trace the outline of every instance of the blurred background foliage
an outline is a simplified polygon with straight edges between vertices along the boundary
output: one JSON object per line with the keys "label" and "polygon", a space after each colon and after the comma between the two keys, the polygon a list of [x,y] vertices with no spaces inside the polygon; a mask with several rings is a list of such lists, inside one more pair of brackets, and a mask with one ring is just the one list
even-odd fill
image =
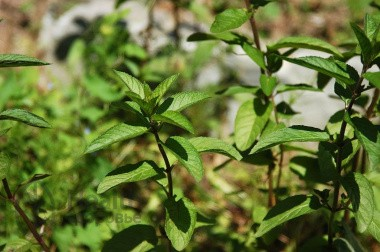
{"label": "blurred background foliage", "polygon": [[[159,203],[166,197],[157,188],[156,184],[147,181],[120,186],[100,196],[96,194],[96,188],[102,178],[115,167],[143,159],[156,159],[158,155],[150,139],[139,139],[114,145],[110,149],[84,156],[83,151],[88,142],[119,120],[133,120],[133,116],[117,108],[126,89],[115,76],[112,69],[125,71],[154,86],[161,80],[177,72],[181,73],[177,91],[198,89],[195,80],[201,70],[211,62],[221,60],[214,49],[215,43],[199,43],[193,52],[184,51],[176,42],[176,38],[158,51],[151,53],[147,45],[139,45],[133,41],[121,19],[129,12],[116,10],[86,26],[82,35],[74,40],[63,54],[67,54],[65,60],[58,63],[64,67],[71,83],[65,83],[46,67],[11,69],[0,69],[0,110],[11,108],[24,108],[43,117],[53,125],[52,129],[44,130],[18,125],[12,128],[10,134],[0,137],[0,146],[14,157],[9,180],[12,188],[36,174],[50,174],[50,178],[19,189],[18,196],[22,205],[56,251],[99,251],[103,245],[113,234],[134,223],[130,219],[136,217],[142,223],[158,224],[163,216]],[[303,221],[292,221],[283,227],[280,237],[280,227],[265,236],[263,244],[254,244],[253,231],[266,213],[266,170],[261,168],[259,160],[247,160],[247,163],[228,162],[220,156],[204,155],[207,179],[196,185],[185,173],[175,173],[175,183],[185,190],[175,192],[185,194],[195,202],[198,209],[204,216],[203,226],[198,228],[187,251],[248,251],[257,248],[273,251],[293,251],[297,248],[301,251],[305,251],[322,238],[318,236],[325,227],[318,224],[323,216],[305,216]],[[361,22],[365,13],[379,8],[380,1],[360,0],[281,0],[270,4],[257,14],[258,26],[262,36],[268,41],[291,35],[302,35],[322,38],[336,45],[354,38],[349,28],[349,21]],[[24,0],[2,0],[0,4],[1,32],[0,53],[20,53],[44,59],[44,48],[39,47],[37,40],[42,24],[42,16],[54,5],[54,14],[58,17],[82,1]],[[231,142],[226,123],[227,98],[219,96],[206,103],[187,111],[199,135],[219,137]],[[11,241],[23,251],[36,250],[31,236],[24,237],[28,232],[27,228],[7,202],[0,199],[0,247]],[[243,7],[243,1],[207,0],[162,1],[152,3],[159,6],[172,5],[173,10],[192,13],[199,22],[209,28],[215,14],[229,7]],[[286,195],[313,187],[302,182],[295,173],[285,173],[283,183],[290,186],[278,188],[280,195]],[[226,70],[221,81],[201,88],[214,92],[238,81],[235,72]],[[361,241],[374,251],[380,248],[374,241],[363,236]],[[1,120],[0,129],[5,129],[8,125]],[[166,134],[172,134],[179,130],[172,128]],[[375,193],[380,200],[380,189],[375,189]],[[316,237],[311,242],[305,243],[310,237]],[[241,32],[250,33],[246,26]]]}

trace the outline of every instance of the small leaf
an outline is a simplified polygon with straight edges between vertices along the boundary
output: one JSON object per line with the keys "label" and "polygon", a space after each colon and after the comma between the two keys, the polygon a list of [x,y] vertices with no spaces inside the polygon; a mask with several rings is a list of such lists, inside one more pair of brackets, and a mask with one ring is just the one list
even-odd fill
{"label": "small leaf", "polygon": [[242,48],[251,59],[262,69],[266,69],[264,57],[264,54],[258,49],[254,47],[250,44],[246,42],[244,44],[243,42]]}
{"label": "small leaf", "polygon": [[282,39],[281,39],[277,42],[274,44],[268,46],[269,51],[270,50],[277,50],[281,48],[285,48],[289,47],[294,48],[302,48],[315,50],[324,52],[332,54],[338,57],[342,58],[343,56],[339,51],[337,48],[326,42],[320,39],[311,37],[287,37]]}
{"label": "small leaf", "polygon": [[190,91],[188,92],[183,92],[179,93],[167,98],[159,107],[157,110],[158,113],[162,113],[169,110],[176,111],[180,111],[190,106],[206,99],[211,97],[207,94],[202,92],[196,91]]}
{"label": "small leaf", "polygon": [[261,74],[260,77],[260,85],[263,92],[266,96],[270,96],[272,93],[277,84],[277,80],[276,77],[270,76],[266,76],[265,74]]}
{"label": "small leaf", "polygon": [[275,227],[280,225],[290,220],[303,215],[311,213],[321,208],[321,205],[318,198],[316,196],[296,195],[287,198],[279,202],[271,209],[265,217],[258,229],[255,235],[256,237],[260,237],[265,234],[271,230]]}
{"label": "small leaf", "polygon": [[341,81],[345,83],[350,85],[355,83],[357,79],[357,72],[348,65],[342,62],[335,61],[331,59],[327,59],[315,56],[308,56],[306,57],[294,58],[280,57],[285,60],[295,64],[300,65],[312,69]]}
{"label": "small leaf", "polygon": [[365,118],[354,117],[350,119],[345,116],[345,120],[352,126],[353,126],[355,130],[355,134],[364,148],[368,154],[371,168],[377,170],[380,168],[380,132],[376,126],[371,123],[372,122]]}
{"label": "small leaf", "polygon": [[315,158],[307,156],[295,156],[290,160],[289,165],[290,170],[299,176],[302,180],[314,182],[319,183],[323,183],[327,182],[322,179],[320,168],[319,170],[318,160]]}
{"label": "small leaf", "polygon": [[36,66],[49,65],[49,63],[44,62],[32,57],[16,54],[0,54],[0,68],[7,67],[11,67],[30,66]]}
{"label": "small leaf", "polygon": [[249,13],[244,9],[227,9],[224,11],[216,15],[215,20],[211,26],[210,31],[214,33],[218,33],[227,31],[233,29],[238,28],[247,21],[250,17],[250,13]]}
{"label": "small leaf", "polygon": [[189,140],[192,145],[196,148],[198,152],[209,152],[221,154],[235,159],[237,160],[241,160],[243,158],[240,154],[234,147],[219,139],[210,137],[196,137]]}
{"label": "small leaf", "polygon": [[176,156],[178,160],[189,172],[195,179],[198,183],[202,178],[204,172],[202,162],[197,150],[195,148],[188,140],[182,137],[178,136],[172,136],[166,140],[164,147],[165,147],[172,153]]}
{"label": "small leaf", "polygon": [[129,139],[136,137],[145,133],[149,130],[148,128],[144,126],[130,125],[122,123],[115,126],[109,129],[93,141],[91,143],[87,148],[85,151],[85,154],[93,152],[104,148],[114,143]]}
{"label": "small leaf", "polygon": [[174,248],[179,251],[185,249],[192,237],[195,228],[197,217],[197,213],[196,209],[194,205],[190,200],[186,198],[182,198],[176,202],[174,198],[168,198],[164,203],[166,211],[165,230],[166,234],[171,242]]}
{"label": "small leaf", "polygon": [[292,116],[300,113],[295,111],[291,108],[291,106],[290,105],[283,101],[276,105],[276,111],[281,115],[285,117],[286,116]]}
{"label": "small leaf", "polygon": [[249,86],[241,85],[237,86],[235,85],[216,92],[216,94],[226,96],[228,96],[243,93],[255,94],[259,89],[258,87]]}
{"label": "small leaf", "polygon": [[36,174],[34,175],[29,179],[21,183],[18,187],[20,187],[28,185],[40,180],[42,180],[52,175],[49,174]]}
{"label": "small leaf", "polygon": [[360,49],[361,47],[362,57],[364,64],[369,64],[372,60],[372,46],[371,42],[362,29],[354,23],[351,23],[351,27],[353,30],[359,43]]}
{"label": "small leaf", "polygon": [[159,102],[165,94],[170,87],[175,83],[179,76],[179,74],[176,74],[169,77],[160,83],[154,90],[152,94],[152,98],[157,98],[157,102]]}
{"label": "small leaf", "polygon": [[305,126],[299,125],[297,126],[292,126],[287,128],[283,128],[261,137],[257,144],[253,148],[250,153],[251,154],[256,152],[265,150],[274,146],[277,145],[288,142],[314,142],[327,141],[329,140],[329,136],[326,132],[316,128]]}
{"label": "small leaf", "polygon": [[365,17],[365,33],[366,35],[372,42],[376,40],[378,34],[380,29],[380,23],[378,19],[377,19],[372,15],[366,14]]}
{"label": "small leaf", "polygon": [[13,252],[17,251],[18,252],[24,252],[31,251],[31,249],[33,245],[34,244],[29,241],[24,239],[22,239],[16,238],[18,239],[14,239],[8,242],[7,243],[3,251],[4,252]]}
{"label": "small leaf", "polygon": [[319,168],[321,172],[321,178],[326,182],[335,180],[339,178],[339,175],[336,169],[336,166],[335,161],[333,155],[335,155],[336,147],[336,145],[332,143],[328,142],[320,142],[318,146],[318,160]]}
{"label": "small leaf", "polygon": [[114,70],[114,71],[128,88],[130,91],[138,95],[141,99],[145,99],[144,84],[139,81],[139,80],[128,74],[123,72]]}
{"label": "small leaf", "polygon": [[369,81],[371,85],[373,85],[375,87],[380,88],[380,72],[368,72],[363,75],[363,77]]}
{"label": "small leaf", "polygon": [[202,41],[219,40],[231,45],[243,45],[243,43],[251,43],[246,37],[232,32],[226,32],[215,34],[211,34],[198,32],[198,33],[191,34],[187,40],[187,41],[191,42]]}
{"label": "small leaf", "polygon": [[47,122],[41,117],[22,109],[10,109],[0,113],[0,120],[7,120],[18,121],[31,126],[43,128],[51,128],[51,125]]}
{"label": "small leaf", "polygon": [[186,130],[191,133],[194,134],[194,128],[191,122],[183,115],[180,112],[168,110],[160,114],[156,114],[152,116],[152,119],[170,124],[175,125]]}
{"label": "small leaf", "polygon": [[7,128],[0,130],[0,137],[6,134],[12,127],[8,127],[10,128]]}
{"label": "small leaf", "polygon": [[7,177],[8,171],[9,173],[9,168],[11,164],[11,160],[8,155],[2,152],[0,152],[0,180],[1,180]]}
{"label": "small leaf", "polygon": [[319,92],[323,92],[320,89],[307,84],[281,84],[277,86],[276,92],[278,93],[282,93],[297,90],[308,91]]}
{"label": "small leaf", "polygon": [[374,211],[374,216],[372,221],[368,227],[367,232],[371,234],[379,243],[380,241],[380,212],[377,210]]}
{"label": "small leaf", "polygon": [[235,130],[234,139],[236,143],[237,148],[242,151],[247,150],[251,146],[262,131],[271,114],[273,107],[272,103],[268,102],[264,103],[258,98],[243,103],[240,107],[237,113],[235,121]]}
{"label": "small leaf", "polygon": [[107,174],[105,178],[101,182],[98,187],[97,193],[100,194],[122,183],[126,183],[139,181],[163,174],[163,169],[159,168],[153,161],[147,160],[149,161],[142,161],[135,164],[128,164],[124,166],[120,167],[113,171]]}
{"label": "small leaf", "polygon": [[338,252],[356,252],[349,242],[345,239],[343,238],[336,238],[333,243],[335,248],[336,248]]}
{"label": "small leaf", "polygon": [[155,229],[151,226],[143,224],[133,225],[128,227],[120,232],[115,234],[111,239],[105,242],[102,252],[127,251],[149,251],[155,248],[158,242],[158,238],[157,238]]}
{"label": "small leaf", "polygon": [[362,233],[367,230],[373,219],[374,215],[375,206],[374,195],[372,187],[369,181],[361,174],[356,172],[354,173],[350,173],[341,179],[342,185],[346,191],[351,201],[352,207],[355,217],[357,224],[358,231]]}

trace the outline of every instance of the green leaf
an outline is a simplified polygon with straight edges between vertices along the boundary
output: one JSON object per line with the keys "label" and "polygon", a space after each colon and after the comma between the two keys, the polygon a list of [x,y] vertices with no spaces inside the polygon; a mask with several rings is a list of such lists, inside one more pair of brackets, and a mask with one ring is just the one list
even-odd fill
{"label": "green leaf", "polygon": [[307,156],[295,156],[290,160],[289,165],[290,170],[299,176],[302,180],[319,183],[324,183],[327,182],[323,180],[321,176],[321,172],[319,168],[318,160],[315,158]]}
{"label": "green leaf", "polygon": [[168,110],[160,114],[156,114],[152,116],[152,119],[170,124],[175,125],[186,130],[191,133],[194,134],[194,128],[191,122],[183,115],[180,112]]}
{"label": "green leaf", "polygon": [[226,32],[215,34],[211,34],[198,32],[198,33],[191,34],[187,40],[187,41],[192,42],[216,40],[220,40],[228,44],[237,45],[243,45],[243,43],[247,43],[251,44],[251,42],[245,37],[236,33],[230,32]]}
{"label": "green leaf", "polygon": [[114,70],[114,71],[128,88],[130,91],[138,95],[140,99],[145,99],[144,84],[139,81],[139,80],[128,74],[120,71]]}
{"label": "green leaf", "polygon": [[368,154],[371,169],[375,169],[376,170],[380,168],[380,132],[376,126],[371,123],[368,119],[364,118],[354,117],[350,119],[345,116],[345,120],[352,126],[354,127],[356,136],[359,140]]}
{"label": "green leaf", "polygon": [[109,129],[93,141],[90,144],[85,151],[85,154],[93,152],[104,148],[114,143],[129,139],[136,137],[145,133],[149,130],[147,127],[143,126],[134,125],[130,125],[122,123],[115,126]]}
{"label": "green leaf", "polygon": [[355,234],[351,231],[351,227],[350,227],[344,222],[342,223],[343,227],[343,234],[345,238],[351,245],[354,249],[355,252],[364,252],[366,251],[363,247],[359,240],[357,238]]}
{"label": "green leaf", "polygon": [[362,29],[354,23],[351,23],[351,27],[353,30],[359,43],[359,45],[361,49],[362,58],[365,65],[371,63],[372,59],[372,46],[371,42]]}
{"label": "green leaf", "polygon": [[8,127],[10,128],[7,128],[0,130],[0,137],[6,134],[12,127]]}
{"label": "green leaf", "polygon": [[176,111],[180,111],[190,106],[206,99],[211,97],[207,94],[202,92],[196,91],[191,91],[187,92],[184,92],[178,93],[172,96],[167,98],[159,107],[157,110],[158,113],[162,113],[169,110]]}
{"label": "green leaf", "polygon": [[320,89],[307,84],[279,84],[277,87],[276,92],[278,93],[282,93],[297,90],[308,91],[319,92],[323,92]]}
{"label": "green leaf", "polygon": [[179,76],[179,74],[176,74],[169,77],[160,83],[154,90],[152,94],[152,98],[157,98],[157,102],[159,102],[165,94],[170,87],[175,83]]}
{"label": "green leaf", "polygon": [[5,67],[11,67],[30,66],[36,66],[49,65],[49,63],[44,62],[32,57],[16,54],[0,54],[0,68]]}
{"label": "green leaf", "polygon": [[264,74],[261,74],[260,77],[260,85],[263,92],[266,96],[270,96],[272,93],[277,84],[277,78],[272,76],[269,76],[269,77]]}
{"label": "green leaf", "polygon": [[141,224],[133,225],[117,233],[109,240],[105,242],[102,252],[128,251],[149,251],[155,248],[158,242],[158,237],[157,239],[155,228],[149,225]]}
{"label": "green leaf", "polygon": [[273,50],[277,50],[281,48],[289,48],[287,47],[296,48],[302,48],[315,50],[325,52],[339,57],[342,58],[343,56],[339,51],[337,48],[326,42],[320,39],[311,37],[304,37],[299,36],[295,37],[286,37],[281,39],[277,42],[274,44],[268,46],[268,50],[273,51]]}
{"label": "green leaf", "polygon": [[9,168],[11,164],[11,160],[8,155],[2,152],[0,152],[0,180],[1,180],[7,177],[8,171],[9,173]]}
{"label": "green leaf", "polygon": [[250,153],[251,154],[257,152],[262,151],[277,145],[288,142],[314,142],[327,141],[329,140],[329,136],[326,132],[316,128],[300,125],[292,126],[287,128],[283,128],[261,137],[257,144],[253,148]]}
{"label": "green leaf", "polygon": [[163,169],[159,168],[154,162],[149,160],[145,160],[134,164],[128,164],[124,166],[120,167],[109,173],[105,177],[98,186],[97,193],[100,194],[122,183],[126,183],[139,181],[163,174]]}
{"label": "green leaf", "polygon": [[375,87],[380,88],[380,72],[368,72],[363,75],[363,77],[369,81],[371,85],[373,85]]}
{"label": "green leaf", "polygon": [[50,174],[34,174],[32,177],[25,181],[24,181],[20,184],[19,184],[18,188],[22,187],[23,186],[31,184],[37,181],[39,181],[51,176]]}
{"label": "green leaf", "polygon": [[238,85],[235,85],[216,92],[216,94],[226,96],[228,96],[243,93],[247,93],[252,94],[256,93],[259,89],[258,87],[248,86],[242,85],[236,86]]}
{"label": "green leaf", "polygon": [[218,33],[227,31],[233,29],[238,28],[247,21],[250,17],[250,13],[248,12],[244,9],[227,9],[224,11],[215,16],[215,20],[211,26],[210,31],[214,33]]}
{"label": "green leaf", "polygon": [[273,106],[270,102],[263,103],[259,98],[255,98],[255,99],[247,101],[242,104],[237,112],[235,123],[235,129],[234,140],[238,149],[242,151],[247,150],[251,146],[262,131],[264,127],[270,116]]}
{"label": "green leaf", "polygon": [[372,42],[376,40],[378,34],[380,29],[380,23],[378,19],[374,18],[374,16],[372,15],[366,14],[365,17],[365,26],[364,28],[366,36],[372,41]]}
{"label": "green leaf", "polygon": [[33,243],[27,240],[17,238],[11,241],[7,242],[7,243],[3,251],[4,252],[16,252],[14,251],[21,252],[26,252],[31,250]]}
{"label": "green leaf", "polygon": [[209,152],[221,154],[235,159],[241,161],[242,157],[238,151],[232,146],[225,142],[219,139],[210,137],[196,137],[189,140],[192,145],[196,148],[198,152]]}
{"label": "green leaf", "polygon": [[195,206],[190,200],[186,198],[182,198],[176,202],[174,198],[168,198],[164,203],[166,211],[165,227],[165,231],[174,248],[179,251],[184,249],[190,241],[194,231],[196,223],[197,216],[197,212]]}
{"label": "green leaf", "polygon": [[374,216],[372,221],[368,227],[367,232],[371,234],[379,243],[380,241],[380,212],[377,210],[374,211]]}
{"label": "green leaf", "polygon": [[336,147],[336,145],[332,143],[328,142],[320,142],[318,146],[318,160],[319,168],[321,172],[321,178],[326,182],[338,179],[339,175],[336,169],[336,166],[335,161],[333,155],[335,155]]}
{"label": "green leaf", "polygon": [[121,93],[120,93],[110,84],[104,79],[96,75],[85,76],[83,83],[84,85],[91,95],[99,98],[103,101],[106,102],[110,102],[118,100],[122,98],[123,97]]}
{"label": "green leaf", "polygon": [[262,69],[266,69],[264,57],[264,54],[258,49],[254,47],[250,44],[246,42],[244,42],[242,46],[242,48],[251,59]]}
{"label": "green leaf", "polygon": [[10,109],[0,113],[0,120],[7,120],[18,121],[31,126],[43,128],[51,128],[51,125],[47,122],[41,117],[22,109]]}
{"label": "green leaf", "polygon": [[295,58],[280,57],[285,60],[295,64],[303,66],[317,71],[321,73],[337,79],[345,83],[350,85],[356,83],[357,77],[357,72],[348,65],[342,62],[335,61],[331,59],[327,59],[315,56],[309,56],[305,57]]}
{"label": "green leaf", "polygon": [[336,238],[333,243],[335,248],[336,248],[338,252],[356,252],[352,246],[346,239],[342,238]]}
{"label": "green leaf", "polygon": [[178,136],[172,136],[166,140],[164,147],[165,147],[172,153],[176,156],[178,160],[189,172],[195,179],[198,183],[202,179],[204,171],[201,159],[195,147],[186,139],[182,137]]}
{"label": "green leaf", "polygon": [[255,235],[256,237],[260,237],[265,234],[271,230],[275,227],[280,225],[290,220],[303,215],[311,213],[317,210],[322,207],[319,200],[316,196],[296,195],[287,198],[279,202],[271,209],[265,217],[258,229]]}
{"label": "green leaf", "polygon": [[372,187],[369,181],[361,174],[356,172],[354,173],[350,173],[345,176],[341,180],[342,185],[346,191],[351,201],[352,209],[354,213],[358,231],[362,233],[367,230],[373,219],[374,215],[375,206],[374,195]]}

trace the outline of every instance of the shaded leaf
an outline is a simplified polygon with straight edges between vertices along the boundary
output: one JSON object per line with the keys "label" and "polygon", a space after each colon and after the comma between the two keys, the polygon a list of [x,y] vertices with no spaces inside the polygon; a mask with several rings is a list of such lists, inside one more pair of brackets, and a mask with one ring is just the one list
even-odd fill
{"label": "shaded leaf", "polygon": [[2,152],[0,152],[0,180],[1,180],[7,177],[11,163],[11,160],[8,155]]}
{"label": "shaded leaf", "polygon": [[[156,234],[155,228],[151,226],[143,224],[138,224],[136,225],[132,225],[118,233],[115,234],[110,240],[106,241],[102,250],[104,252],[127,251],[148,251],[152,249],[157,245],[158,241]],[[135,249],[139,248],[139,250]]]}
{"label": "shaded leaf", "polygon": [[174,198],[168,198],[164,203],[165,208],[166,210],[165,229],[166,234],[170,240],[174,248],[179,251],[184,249],[190,241],[194,231],[196,224],[197,218],[197,214],[196,209],[194,205],[190,200],[186,198],[182,198],[176,202]]}
{"label": "shaded leaf", "polygon": [[202,92],[196,91],[190,91],[188,92],[183,92],[179,93],[167,98],[159,107],[157,110],[158,113],[162,113],[169,110],[176,111],[180,111],[190,106],[206,99],[211,97],[207,94]]}
{"label": "shaded leaf", "polygon": [[298,36],[296,37],[286,37],[281,39],[274,44],[268,46],[269,51],[270,50],[277,50],[281,48],[285,48],[289,47],[294,48],[300,48],[311,49],[328,53],[332,54],[341,58],[343,57],[343,56],[336,47],[320,39],[312,37],[306,37]]}
{"label": "shaded leaf", "polygon": [[266,69],[264,57],[264,54],[258,49],[254,47],[250,44],[246,42],[244,42],[242,46],[242,48],[251,59],[262,69]]}
{"label": "shaded leaf", "polygon": [[351,245],[346,239],[342,238],[336,238],[333,243],[334,247],[336,248],[338,252],[355,252],[354,248]]}
{"label": "shaded leaf", "polygon": [[145,133],[149,130],[148,128],[144,126],[130,125],[122,123],[115,126],[109,129],[97,138],[90,143],[90,144],[85,151],[85,153],[90,153],[104,148],[114,143],[129,139],[136,137]]}
{"label": "shaded leaf", "polygon": [[246,150],[251,146],[262,131],[264,127],[270,116],[273,106],[270,102],[263,103],[259,98],[255,98],[255,99],[244,102],[240,107],[237,113],[235,121],[235,131],[234,138],[237,148],[242,151]]}
{"label": "shaded leaf", "polygon": [[354,213],[358,231],[362,233],[367,230],[373,219],[375,207],[374,196],[373,190],[371,184],[362,174],[354,172],[356,173],[350,173],[341,179],[342,185],[346,191],[351,201],[352,209]]}
{"label": "shaded leaf", "polygon": [[182,137],[178,136],[172,136],[166,140],[164,147],[165,147],[172,153],[176,156],[178,160],[189,172],[195,179],[198,183],[202,179],[204,171],[201,159],[195,147],[186,139]]}
{"label": "shaded leaf", "polygon": [[49,63],[44,62],[32,57],[16,54],[0,54],[0,68],[7,67],[11,67],[30,66],[36,66],[49,65]]}
{"label": "shaded leaf", "polygon": [[379,242],[380,242],[380,212],[377,210],[374,211],[374,216],[372,221],[369,225],[367,231],[369,233]]}
{"label": "shaded leaf", "polygon": [[209,152],[221,154],[233,158],[237,160],[241,160],[243,158],[240,154],[234,147],[219,139],[210,137],[196,137],[189,140],[192,145],[196,148],[198,152]]}
{"label": "shaded leaf", "polygon": [[311,213],[317,210],[322,207],[319,200],[316,196],[296,195],[287,198],[279,202],[271,209],[265,217],[258,229],[255,235],[256,237],[260,237],[265,234],[271,230],[275,227],[280,225],[290,220],[303,215]]}
{"label": "shaded leaf", "polygon": [[156,114],[152,116],[152,119],[170,124],[175,125],[186,130],[191,133],[194,134],[194,128],[191,122],[183,115],[180,112],[168,110],[160,114]]}
{"label": "shaded leaf", "polygon": [[98,186],[97,193],[100,194],[106,191],[119,184],[124,183],[134,182],[147,179],[155,176],[163,174],[163,170],[156,165],[153,161],[142,161],[135,164],[128,164],[124,166],[120,167],[109,173],[105,177]]}
{"label": "shaded leaf", "polygon": [[0,120],[7,120],[18,121],[31,126],[43,128],[51,128],[51,125],[41,117],[22,109],[10,109],[0,113]]}
{"label": "shaded leaf", "polygon": [[214,33],[218,33],[223,32],[240,27],[243,24],[249,19],[250,15],[245,9],[235,9],[229,8],[215,16],[215,20],[211,26],[210,31]]}
{"label": "shaded leaf", "polygon": [[278,93],[282,93],[290,91],[299,90],[305,91],[322,92],[322,90],[320,89],[307,84],[279,84],[277,87],[276,92]]}
{"label": "shaded leaf", "polygon": [[359,45],[361,49],[361,53],[364,64],[368,64],[371,62],[372,58],[372,46],[371,42],[362,29],[354,23],[351,23],[351,27],[353,30],[359,43]]}
{"label": "shaded leaf", "polygon": [[236,33],[230,32],[226,32],[215,34],[211,34],[198,32],[198,33],[191,34],[187,40],[187,41],[191,42],[202,41],[219,40],[224,42],[228,44],[243,45],[244,42],[250,43],[250,41],[245,37]]}
{"label": "shaded leaf", "polygon": [[250,154],[267,149],[280,144],[288,142],[314,142],[325,141],[329,140],[329,136],[326,132],[316,128],[305,126],[299,125],[297,126],[292,126],[287,128],[283,128],[261,137],[257,144],[253,148],[250,153]]}

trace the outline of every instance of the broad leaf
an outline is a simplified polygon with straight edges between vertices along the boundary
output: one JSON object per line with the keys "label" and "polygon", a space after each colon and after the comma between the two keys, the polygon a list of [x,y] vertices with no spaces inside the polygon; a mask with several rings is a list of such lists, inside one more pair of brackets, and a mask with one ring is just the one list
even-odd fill
{"label": "broad leaf", "polygon": [[221,154],[235,159],[237,160],[241,160],[243,158],[240,154],[234,147],[219,139],[210,137],[196,137],[189,140],[192,145],[196,148],[198,152],[209,152]]}
{"label": "broad leaf", "polygon": [[194,231],[196,224],[197,217],[197,213],[196,209],[194,205],[190,200],[186,198],[182,198],[176,202],[174,198],[168,198],[164,203],[166,211],[165,228],[166,234],[171,242],[172,246],[178,251],[183,250],[187,246],[190,241]]}
{"label": "broad leaf", "polygon": [[325,141],[329,140],[329,136],[326,132],[316,128],[305,126],[300,125],[296,126],[292,126],[287,128],[283,128],[261,137],[257,144],[253,148],[250,153],[251,154],[260,151],[262,151],[277,145],[288,142],[316,142]]}
{"label": "broad leaf", "polygon": [[144,84],[139,81],[139,80],[128,74],[123,72],[114,70],[114,71],[128,88],[130,91],[136,94],[142,99],[146,98],[145,97],[144,86]]}
{"label": "broad leaf", "polygon": [[372,221],[368,227],[367,232],[371,234],[379,243],[380,241],[380,212],[377,210],[374,211],[374,216]]}
{"label": "broad leaf", "polygon": [[319,200],[316,196],[296,195],[287,198],[279,202],[271,209],[269,211],[262,222],[255,235],[256,237],[260,237],[265,234],[271,230],[275,227],[280,225],[290,220],[303,215],[311,213],[317,210],[322,207]]}
{"label": "broad leaf", "polygon": [[318,159],[312,157],[306,156],[295,156],[290,160],[289,165],[290,170],[292,171],[300,177],[300,179],[310,182],[323,183],[327,182],[326,181],[322,179],[321,172],[319,168]]}
{"label": "broad leaf", "polygon": [[152,119],[170,124],[175,125],[186,130],[191,133],[194,134],[194,128],[191,122],[183,115],[180,112],[168,110],[160,114],[156,114],[152,116]]}
{"label": "broad leaf", "polygon": [[358,231],[362,233],[367,230],[372,221],[374,216],[375,206],[374,195],[372,187],[370,183],[362,174],[358,173],[350,173],[342,178],[341,181],[342,185],[346,191],[351,201],[352,209],[354,213],[357,225]]}
{"label": "broad leaf", "polygon": [[336,166],[334,158],[335,153],[336,149],[336,145],[332,143],[328,142],[320,142],[318,146],[318,160],[319,168],[321,172],[321,178],[326,182],[335,180],[339,178],[339,175],[336,169]]}
{"label": "broad leaf", "polygon": [[159,107],[157,110],[158,113],[162,113],[169,110],[176,111],[180,111],[190,106],[206,99],[210,97],[208,94],[202,92],[196,91],[190,91],[188,92],[183,92],[179,93],[167,98]]}
{"label": "broad leaf", "polygon": [[11,164],[11,160],[8,155],[2,152],[0,152],[0,180],[1,180],[7,177],[8,171],[9,173],[9,168]]}
{"label": "broad leaf", "polygon": [[158,237],[157,239],[155,228],[151,226],[143,224],[139,224],[135,225],[132,225],[120,232],[115,234],[110,240],[106,241],[102,250],[103,252],[126,251],[149,251],[152,249],[154,249],[158,242]]}
{"label": "broad leaf", "polygon": [[268,46],[268,50],[277,50],[281,48],[285,48],[289,47],[294,48],[300,48],[311,49],[328,53],[332,54],[341,58],[344,56],[339,52],[337,48],[326,42],[320,39],[311,37],[303,37],[299,36],[301,37],[286,37],[280,40],[274,44]]}
{"label": "broad leaf", "polygon": [[233,29],[238,28],[247,21],[250,17],[250,13],[249,13],[244,9],[227,9],[224,11],[216,15],[215,20],[211,26],[210,31],[214,33],[218,33],[227,31]]}
{"label": "broad leaf", "polygon": [[16,54],[0,54],[0,68],[7,67],[11,67],[30,66],[36,66],[49,65],[49,63],[44,62],[32,57]]}
{"label": "broad leaf", "polygon": [[371,169],[380,169],[380,133],[377,127],[371,123],[368,119],[364,118],[354,117],[350,119],[345,115],[345,120],[352,126],[353,126],[355,130],[355,134],[366,151],[368,153]]}
{"label": "broad leaf", "polygon": [[285,60],[295,64],[303,66],[317,71],[321,73],[337,79],[345,83],[350,85],[355,83],[357,79],[357,72],[353,68],[346,64],[342,62],[335,61],[331,59],[326,59],[321,57],[315,56],[309,56],[305,57],[295,58],[280,57]]}
{"label": "broad leaf", "polygon": [[379,88],[380,88],[380,72],[368,72],[363,75],[370,83],[371,84],[376,87]]}
{"label": "broad leaf", "polygon": [[169,77],[160,83],[154,90],[152,94],[152,98],[157,98],[157,102],[159,102],[165,94],[170,87],[175,83],[178,78],[179,74],[176,74]]}
{"label": "broad leaf", "polygon": [[262,131],[271,114],[273,107],[272,103],[268,102],[264,103],[258,98],[243,103],[240,107],[237,113],[235,121],[235,131],[234,138],[237,148],[242,151],[247,150],[251,146]]}
{"label": "broad leaf", "polygon": [[261,74],[260,79],[260,85],[263,92],[266,96],[271,96],[272,93],[277,84],[277,80],[276,77],[270,76],[266,76],[265,74]]}
{"label": "broad leaf", "polygon": [[115,126],[109,129],[97,138],[92,142],[90,144],[85,151],[85,153],[90,153],[104,148],[114,143],[136,137],[145,133],[149,130],[148,128],[144,126],[130,125],[122,123]]}
{"label": "broad leaf", "polygon": [[27,240],[23,239],[15,238],[17,239],[12,239],[11,241],[7,242],[5,247],[3,251],[6,252],[16,252],[14,251],[20,252],[24,252],[31,251],[32,247],[33,247],[33,243]]}
{"label": "broad leaf", "polygon": [[278,93],[282,93],[297,90],[308,91],[319,92],[323,92],[320,89],[307,84],[281,84],[277,86],[276,92]]}
{"label": "broad leaf", "polygon": [[359,43],[361,50],[362,57],[364,64],[368,64],[371,62],[372,58],[372,46],[371,42],[362,29],[354,23],[351,23],[351,27],[353,30]]}
{"label": "broad leaf", "polygon": [[97,189],[97,193],[101,194],[102,193],[119,184],[124,183],[134,182],[147,179],[161,174],[163,173],[163,169],[159,168],[153,161],[142,161],[135,164],[128,164],[124,166],[120,167],[113,171],[107,174],[105,178],[102,180]]}
{"label": "broad leaf", "polygon": [[366,36],[372,41],[375,41],[379,32],[380,28],[380,23],[378,19],[374,18],[374,16],[372,15],[366,14],[365,17],[365,26],[364,28]]}
{"label": "broad leaf", "polygon": [[198,32],[198,33],[191,34],[187,40],[187,41],[192,42],[198,41],[202,41],[219,40],[224,42],[228,44],[237,45],[243,45],[243,43],[247,43],[251,44],[251,42],[245,37],[236,33],[230,32],[226,32],[215,34],[211,34]]}
{"label": "broad leaf", "polygon": [[182,137],[178,136],[172,136],[166,140],[164,147],[166,147],[169,151],[175,155],[178,160],[189,172],[195,179],[198,183],[202,179],[204,171],[203,168],[202,161],[195,147],[186,139]]}
{"label": "broad leaf", "polygon": [[254,47],[250,44],[246,42],[244,44],[243,42],[242,48],[251,59],[262,69],[266,69],[264,57],[264,54],[258,49]]}
{"label": "broad leaf", "polygon": [[51,125],[41,117],[22,109],[10,109],[0,113],[0,120],[7,120],[18,121],[31,126],[43,128],[51,128]]}

